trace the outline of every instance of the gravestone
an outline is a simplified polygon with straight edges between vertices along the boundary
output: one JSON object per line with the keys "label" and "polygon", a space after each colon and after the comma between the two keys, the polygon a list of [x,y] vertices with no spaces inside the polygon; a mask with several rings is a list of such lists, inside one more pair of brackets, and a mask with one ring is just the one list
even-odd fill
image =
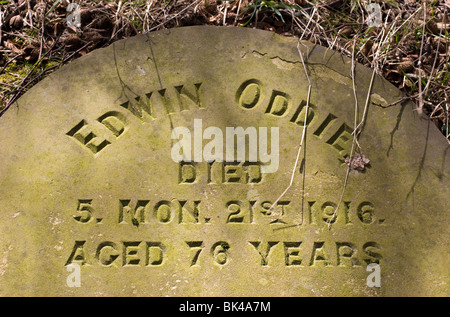
{"label": "gravestone", "polygon": [[[350,59],[319,46],[259,30],[202,26],[166,30],[123,40],[78,59],[47,77],[19,99],[0,119],[0,296],[427,296],[449,296],[448,210],[450,199],[448,179],[450,171],[449,145],[432,123],[418,115],[412,102],[388,106],[402,96],[398,89],[376,75],[371,89],[372,70],[356,64],[354,81]],[[363,117],[367,96],[368,103],[357,147],[353,141],[356,108],[358,124]],[[297,165],[296,159],[304,131],[305,135]],[[312,83],[308,102],[308,75]]]}

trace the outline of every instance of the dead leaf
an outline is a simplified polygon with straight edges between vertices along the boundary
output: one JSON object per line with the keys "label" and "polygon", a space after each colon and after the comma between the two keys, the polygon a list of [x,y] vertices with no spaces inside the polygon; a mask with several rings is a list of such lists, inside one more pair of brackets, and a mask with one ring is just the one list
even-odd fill
{"label": "dead leaf", "polygon": [[91,41],[95,44],[97,44],[106,39],[107,39],[106,37],[102,36],[99,32],[93,31],[89,32],[84,32],[83,35],[83,40],[87,42],[91,42]]}
{"label": "dead leaf", "polygon": [[62,34],[63,30],[64,30],[64,26],[62,22],[56,22],[54,25],[53,32],[54,30],[54,35],[57,36],[61,34]]}
{"label": "dead leaf", "polygon": [[21,54],[24,52],[16,46],[15,43],[9,40],[5,40],[7,41],[4,41],[4,46],[8,49],[12,50],[12,51],[17,54]]}
{"label": "dead leaf", "polygon": [[354,32],[352,28],[349,26],[345,26],[339,31],[339,35],[340,34],[347,38]]}
{"label": "dead leaf", "polygon": [[364,45],[361,50],[362,54],[367,57],[368,57],[371,51],[373,44],[373,40],[369,39]]}
{"label": "dead leaf", "polygon": [[23,24],[23,18],[19,15],[15,15],[17,16],[13,16],[9,21],[9,26],[14,29],[17,29],[15,30],[22,28]]}
{"label": "dead leaf", "polygon": [[345,160],[345,162],[350,168],[361,172],[364,171],[366,164],[367,166],[370,162],[370,161],[364,154],[360,153],[359,153],[352,156],[351,159],[347,157]]}
{"label": "dead leaf", "polygon": [[[450,30],[450,23],[437,22],[436,25],[437,29],[443,31]],[[438,33],[440,32],[436,33],[436,34],[440,34]],[[449,1],[450,1],[450,0],[447,0]]]}
{"label": "dead leaf", "polygon": [[71,26],[67,26],[67,28],[66,28],[68,32],[68,33],[75,34],[77,33],[77,31],[76,27]]}
{"label": "dead leaf", "polygon": [[39,58],[40,53],[40,49],[32,45],[29,45],[24,48],[24,54],[26,55],[25,60],[29,61],[30,62],[36,62]]}
{"label": "dead leaf", "polygon": [[73,49],[77,49],[83,46],[84,43],[83,42],[79,37],[77,34],[68,34],[68,36],[64,38],[63,42],[64,42],[65,45]]}
{"label": "dead leaf", "polygon": [[408,58],[404,58],[398,66],[398,70],[401,72],[405,73],[410,72],[414,70],[414,63],[412,59]]}
{"label": "dead leaf", "polygon": [[430,20],[426,25],[426,30],[436,35],[440,34],[439,33],[439,28],[436,22],[432,20]]}

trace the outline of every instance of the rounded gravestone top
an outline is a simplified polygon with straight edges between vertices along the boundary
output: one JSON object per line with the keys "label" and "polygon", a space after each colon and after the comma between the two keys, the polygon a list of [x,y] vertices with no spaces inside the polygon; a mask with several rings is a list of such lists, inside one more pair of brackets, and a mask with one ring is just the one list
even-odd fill
{"label": "rounded gravestone top", "polygon": [[[449,228],[448,224],[450,153],[446,140],[430,122],[418,116],[411,102],[386,107],[401,97],[399,90],[377,75],[371,85],[372,71],[357,64],[352,78],[352,61],[326,48],[260,30],[202,26],[166,30],[122,40],[72,62],[33,87],[0,118],[0,296],[368,296],[449,295],[448,248]],[[356,144],[352,131],[364,119]],[[297,156],[303,133],[304,141],[296,164]]]}

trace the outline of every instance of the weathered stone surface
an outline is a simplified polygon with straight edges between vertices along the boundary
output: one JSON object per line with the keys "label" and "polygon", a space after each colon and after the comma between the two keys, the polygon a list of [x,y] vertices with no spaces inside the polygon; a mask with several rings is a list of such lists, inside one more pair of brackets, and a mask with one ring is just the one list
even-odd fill
{"label": "weathered stone surface", "polygon": [[[351,75],[351,60],[307,42],[301,45],[312,82],[311,105],[305,144],[292,186],[271,212],[267,210],[289,184],[301,136],[308,86],[297,48],[297,40],[262,31],[240,28],[189,27],[148,34],[121,41],[77,60],[42,81],[16,102],[0,119],[0,296],[41,296],[167,296],[368,296],[449,295],[449,227],[448,223],[450,156],[449,146],[433,124],[417,115],[411,103],[382,108],[400,97],[399,90],[376,76],[364,127],[359,140],[364,157],[359,156],[359,170],[352,170],[334,223],[329,228],[327,223],[340,199],[347,170],[345,159],[350,152],[355,109]],[[236,166],[220,162],[176,163],[171,159],[171,132],[174,127],[186,127],[193,131],[195,119],[202,119],[203,127],[279,127],[279,169],[274,173],[261,174],[260,163],[241,163]],[[371,70],[357,64],[355,84],[361,118],[371,77]],[[382,287],[370,287],[366,284],[368,263],[379,263]],[[69,287],[67,267],[73,263],[81,264],[81,287]]]}

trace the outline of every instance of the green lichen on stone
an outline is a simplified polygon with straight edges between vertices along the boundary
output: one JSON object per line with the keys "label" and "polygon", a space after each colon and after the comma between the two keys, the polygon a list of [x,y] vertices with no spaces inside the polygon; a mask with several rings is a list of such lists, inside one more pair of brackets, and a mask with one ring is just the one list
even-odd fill
{"label": "green lichen on stone", "polygon": [[[278,199],[289,184],[303,129],[308,85],[297,47],[297,40],[262,31],[242,28],[188,27],[146,34],[118,42],[80,58],[52,74],[20,98],[0,119],[0,207],[0,295],[5,296],[439,296],[448,296],[449,285],[446,210],[450,195],[447,181],[450,170],[448,144],[436,128],[414,112],[414,105],[406,103],[384,108],[402,96],[397,89],[379,77],[375,79],[364,127],[358,140],[362,152],[370,161],[363,171],[351,170],[346,184],[346,159],[350,153],[354,126],[355,92],[361,117],[370,84],[371,71],[360,65],[356,67],[356,92],[352,90],[351,61],[322,47],[303,41],[300,46],[312,84],[305,141],[291,186],[284,196]],[[279,167],[275,173],[261,173],[261,162],[179,162],[172,160],[171,151],[177,140],[170,137],[174,128],[183,126],[193,133],[196,119],[202,119],[202,131],[213,126],[225,132],[227,127],[279,128]],[[378,263],[381,270],[381,287],[369,287],[366,267],[371,263]],[[80,264],[80,288],[73,285],[74,272],[71,264]]]}

